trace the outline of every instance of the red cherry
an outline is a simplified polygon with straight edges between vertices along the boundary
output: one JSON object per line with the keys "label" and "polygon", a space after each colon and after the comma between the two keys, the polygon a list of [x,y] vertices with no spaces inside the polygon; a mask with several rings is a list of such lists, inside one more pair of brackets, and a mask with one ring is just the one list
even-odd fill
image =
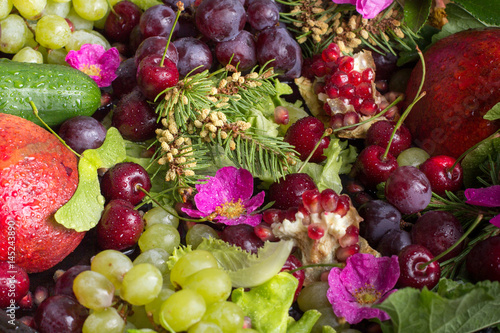
{"label": "red cherry", "polygon": [[[287,258],[287,259],[281,270],[282,271],[289,271],[302,267],[302,263],[297,257],[292,254]],[[298,280],[298,284],[297,288],[295,292],[294,301],[296,300],[303,286],[305,278],[305,271],[301,269],[294,272],[291,274]]]}
{"label": "red cherry", "polygon": [[455,164],[456,159],[450,156],[441,155],[431,157],[422,163],[419,168],[428,178],[433,192],[440,195],[445,194],[445,191],[450,191],[454,192],[461,189],[463,181],[463,171],[461,166],[459,163]]}
{"label": "red cherry", "polygon": [[384,158],[385,148],[377,145],[370,145],[363,149],[358,156],[353,167],[357,179],[368,188],[375,188],[376,185],[387,180],[389,176],[398,166],[397,160],[392,154],[388,153],[386,158]]}
{"label": "red cherry", "polygon": [[137,83],[145,97],[149,100],[154,101],[158,95],[160,95],[165,89],[176,85],[179,79],[179,73],[174,62],[167,58],[164,59],[163,67],[161,66],[162,56],[158,55],[151,55],[142,59],[138,66],[137,73]]}
{"label": "red cherry", "polygon": [[490,237],[477,243],[476,244],[469,253],[466,258],[466,267],[467,271],[471,276],[474,281],[490,280],[491,281],[500,281],[500,235]]}
{"label": "red cherry", "polygon": [[117,164],[108,170],[103,176],[101,180],[101,192],[108,202],[114,199],[122,199],[128,201],[133,205],[137,204],[144,198],[145,194],[138,188],[141,187],[147,191],[151,190],[151,180],[146,170],[139,164],[132,162],[123,162]]}
{"label": "red cherry", "polygon": [[273,208],[283,210],[295,207],[299,207],[302,203],[302,195],[306,190],[315,189],[317,188],[315,183],[309,175],[305,173],[292,173],[294,174],[289,174],[270,185],[268,193],[269,201],[274,201]]}
{"label": "red cherry", "polygon": [[[392,134],[396,125],[395,121],[384,120],[379,121],[371,125],[366,134],[365,143],[367,145],[378,145],[386,148],[390,140]],[[402,151],[411,147],[412,142],[412,138],[410,133],[407,127],[402,124],[395,133],[394,137],[393,137],[389,151],[396,158]]]}
{"label": "red cherry", "polygon": [[[323,154],[323,150],[328,147],[330,141],[329,137],[322,137],[325,130],[324,124],[317,118],[312,116],[308,116],[298,120],[289,127],[284,137],[284,141],[294,146],[296,151],[299,153],[299,156],[302,161],[306,160],[310,154],[314,151],[313,155],[309,161],[317,163],[321,162],[327,158]],[[316,145],[320,141],[319,145],[316,149]]]}
{"label": "red cherry", "polygon": [[424,265],[434,257],[426,247],[418,244],[411,244],[402,249],[398,256],[400,268],[400,276],[397,284],[401,287],[409,287],[422,289],[424,286],[431,290],[439,281],[441,273],[440,272],[440,266],[438,262],[433,262],[425,266]]}

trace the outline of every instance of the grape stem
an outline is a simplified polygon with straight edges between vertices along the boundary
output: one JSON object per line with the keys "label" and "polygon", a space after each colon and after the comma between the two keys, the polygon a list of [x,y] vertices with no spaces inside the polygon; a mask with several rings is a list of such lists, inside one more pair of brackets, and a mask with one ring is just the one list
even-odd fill
{"label": "grape stem", "polygon": [[430,264],[439,260],[450,252],[467,238],[468,236],[482,220],[483,218],[483,214],[478,214],[477,218],[476,218],[472,224],[464,234],[450,247],[438,255],[436,256],[431,260],[425,263],[421,264],[418,265],[418,269],[423,270]]}

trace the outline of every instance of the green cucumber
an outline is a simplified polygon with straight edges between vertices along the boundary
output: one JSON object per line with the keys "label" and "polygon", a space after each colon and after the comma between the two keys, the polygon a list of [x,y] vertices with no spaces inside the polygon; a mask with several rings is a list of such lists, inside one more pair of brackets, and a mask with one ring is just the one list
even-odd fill
{"label": "green cucumber", "polygon": [[24,118],[40,125],[40,121],[35,116],[29,101],[33,101],[39,112],[39,116],[50,126],[56,126],[68,119],[78,115],[91,116],[101,104],[101,92],[94,80],[84,73],[74,68],[68,66],[48,64],[22,63],[5,59],[0,59],[0,112],[14,115]]}

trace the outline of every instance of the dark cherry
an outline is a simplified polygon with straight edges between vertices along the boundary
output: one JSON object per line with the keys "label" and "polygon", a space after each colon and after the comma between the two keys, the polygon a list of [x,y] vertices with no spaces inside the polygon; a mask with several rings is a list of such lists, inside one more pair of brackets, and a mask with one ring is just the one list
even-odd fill
{"label": "dark cherry", "polygon": [[112,82],[113,96],[117,101],[123,96],[131,92],[137,85],[136,75],[137,71],[137,66],[133,57],[131,57],[121,62],[116,72],[117,77]]}
{"label": "dark cherry", "polygon": [[[423,245],[435,256],[440,254],[449,248],[458,241],[463,234],[463,230],[460,222],[452,213],[444,211],[429,211],[419,217],[411,229],[412,243]],[[445,261],[459,254],[463,248],[464,243],[462,243],[457,246],[449,253],[440,259],[439,262]]]}
{"label": "dark cherry", "polygon": [[497,235],[478,242],[474,246],[467,256],[466,259],[466,269],[468,273],[474,281],[480,281],[487,280],[500,282],[500,235]]}
{"label": "dark cherry", "polygon": [[251,69],[257,64],[255,40],[253,35],[249,32],[243,29],[234,39],[228,41],[217,43],[215,50],[217,60],[224,66],[230,63],[235,66],[241,71],[246,71]]}
{"label": "dark cherry", "polygon": [[87,149],[95,149],[100,147],[104,141],[106,136],[106,128],[99,121],[92,117],[80,115],[71,118],[63,122],[58,132],[59,136],[64,140],[67,145],[80,154]]}
{"label": "dark cherry", "polygon": [[[153,36],[145,39],[140,43],[135,51],[134,60],[137,67],[145,56],[155,55],[163,56],[166,46],[167,48],[168,39],[167,37],[159,36]],[[179,55],[174,43],[170,42],[168,45],[167,52],[165,56],[177,65],[179,59]]]}
{"label": "dark cherry", "polygon": [[148,100],[153,101],[167,88],[176,85],[179,79],[179,73],[176,64],[165,56],[162,66],[162,56],[158,55],[150,55],[142,59],[138,66],[137,73],[137,84],[141,91]]}
{"label": "dark cherry", "polygon": [[228,226],[221,232],[221,239],[228,243],[239,247],[246,251],[253,253],[257,253],[258,249],[264,245],[264,242],[256,235],[252,226],[245,224],[241,224],[239,225]]}
{"label": "dark cherry", "polygon": [[109,249],[120,251],[128,249],[134,246],[137,242],[144,229],[144,221],[141,215],[130,202],[120,199],[113,199],[105,207],[100,220],[96,228],[97,236],[97,241],[100,248],[104,250]]}
{"label": "dark cherry", "polygon": [[279,13],[279,9],[275,1],[271,0],[254,0],[249,3],[247,10],[247,20],[252,28],[258,31],[264,30],[266,28],[271,27],[277,24],[280,18]]}
{"label": "dark cherry", "polygon": [[207,44],[201,40],[193,37],[178,38],[174,43],[179,55],[179,59],[177,65],[180,77],[184,77],[189,73],[192,75],[202,72],[211,68],[213,60],[212,53]]}
{"label": "dark cherry", "polygon": [[138,88],[136,88],[129,93],[125,95],[118,101],[117,105],[113,111],[112,118],[112,126],[117,128],[123,137],[129,141],[138,142],[145,141],[154,138],[156,135],[155,131],[158,127],[157,121],[158,117],[152,106]]}
{"label": "dark cherry", "polygon": [[[393,121],[386,120],[378,121],[371,125],[366,134],[365,143],[367,145],[378,145],[386,148],[388,144],[395,127],[396,123]],[[407,127],[402,124],[395,133],[390,146],[389,151],[396,158],[402,151],[411,147],[412,141],[411,135]]]}
{"label": "dark cherry", "polygon": [[90,265],[75,265],[70,268],[57,278],[54,288],[54,295],[63,295],[70,296],[76,299],[76,297],[73,291],[73,282],[77,275],[86,270],[90,270]]}
{"label": "dark cherry", "polygon": [[101,191],[107,202],[116,199],[122,199],[127,201],[136,206],[144,197],[145,193],[138,188],[141,187],[148,192],[151,188],[151,180],[146,170],[139,164],[132,162],[121,162],[106,171],[101,180]]}
{"label": "dark cherry", "polygon": [[384,256],[399,255],[402,249],[411,244],[412,244],[410,232],[400,229],[393,229],[388,231],[384,234],[380,240],[376,249],[379,252]]}
{"label": "dark cherry", "polygon": [[217,42],[221,42],[233,39],[244,28],[246,21],[246,13],[242,3],[240,0],[203,0],[197,8],[196,10],[195,19],[196,26],[201,33],[210,40]]}
{"label": "dark cherry", "polygon": [[[325,131],[324,125],[317,117],[309,116],[298,120],[289,127],[285,133],[284,140],[295,147],[295,149],[299,154],[299,158],[304,162],[312,152],[313,154],[309,161],[311,162],[318,163],[323,161],[327,158],[323,154],[323,150],[327,148],[330,142],[330,138],[328,136],[322,137]],[[320,142],[316,150],[314,150],[318,142]]]}
{"label": "dark cherry", "polygon": [[125,0],[117,3],[113,6],[113,11],[111,11],[106,19],[104,26],[104,33],[107,38],[113,41],[122,42],[128,42],[132,29],[139,24],[139,21],[142,14],[141,8],[131,1]]}
{"label": "dark cherry", "polygon": [[4,261],[0,261],[0,308],[15,307],[28,293],[30,285],[30,280],[28,275],[23,268],[12,262]]}
{"label": "dark cherry", "polygon": [[386,148],[376,145],[371,145],[364,148],[359,154],[353,166],[353,171],[355,178],[359,180],[365,186],[370,189],[374,189],[378,184],[387,180],[392,172],[398,167],[397,159],[389,152],[385,158],[384,156]]}
{"label": "dark cherry", "polygon": [[154,36],[158,36],[169,37],[170,34],[173,28],[174,29],[173,36],[174,38],[178,29],[179,29],[177,25],[174,27],[175,17],[176,19],[176,13],[170,6],[162,4],[158,4],[148,8],[143,13],[140,18],[139,25],[143,38],[146,38]]}
{"label": "dark cherry", "polygon": [[463,184],[463,171],[459,162],[454,166],[456,159],[450,156],[444,155],[439,155],[437,156],[433,156],[429,158],[420,165],[419,168],[428,178],[433,192],[440,195],[444,195],[446,191],[454,192],[460,190]]}
{"label": "dark cherry", "polygon": [[410,287],[420,289],[424,287],[431,289],[438,283],[441,275],[439,263],[437,262],[433,262],[424,267],[422,266],[434,258],[431,252],[425,247],[419,244],[411,244],[401,250],[398,256],[400,271],[400,276],[397,283],[398,287]]}
{"label": "dark cherry", "polygon": [[294,174],[289,174],[270,185],[268,193],[268,197],[269,201],[274,201],[273,208],[283,210],[295,207],[299,207],[302,203],[302,194],[307,190],[317,189],[316,185],[312,178],[308,174],[302,173],[292,173]]}
{"label": "dark cherry", "polygon": [[[281,271],[289,271],[294,270],[303,266],[301,261],[294,255],[290,254],[282,268]],[[305,271],[302,269],[300,269],[296,271],[291,274],[298,280],[298,285],[294,295],[294,301],[296,301],[298,296],[300,293],[304,284],[305,276]]]}
{"label": "dark cherry", "polygon": [[140,44],[145,38],[142,33],[138,24],[131,31],[128,43],[128,50],[133,53],[134,53]]}
{"label": "dark cherry", "polygon": [[59,333],[63,332],[68,333],[78,333],[82,331],[83,324],[89,313],[89,310],[79,303],[75,298],[64,295],[55,295],[49,297],[43,301],[37,309],[34,316],[34,321],[37,331],[45,333]]}
{"label": "dark cherry", "polygon": [[394,206],[387,202],[382,200],[371,200],[359,207],[358,211],[359,215],[365,220],[360,225],[360,235],[367,240],[370,245],[374,248],[377,247],[380,241],[388,231],[399,229],[401,218],[401,213]]}

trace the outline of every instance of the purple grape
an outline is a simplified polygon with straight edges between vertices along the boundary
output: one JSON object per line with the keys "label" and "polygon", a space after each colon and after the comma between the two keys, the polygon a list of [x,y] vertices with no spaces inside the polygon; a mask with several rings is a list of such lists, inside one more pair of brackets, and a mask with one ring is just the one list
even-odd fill
{"label": "purple grape", "polygon": [[38,331],[42,333],[59,333],[63,332],[68,333],[77,333],[82,331],[83,324],[89,313],[89,311],[75,299],[69,296],[63,295],[55,295],[49,297],[42,302],[35,312],[34,319],[35,325]]}
{"label": "purple grape", "polygon": [[281,79],[293,79],[299,77],[301,73],[303,59],[301,49],[297,42],[287,29],[281,26],[266,28],[259,34],[256,45],[257,59],[259,64],[262,66],[268,62],[271,61],[268,66],[274,67],[275,72],[281,73]]}
{"label": "purple grape", "polygon": [[[147,9],[141,16],[139,24],[140,29],[144,38],[155,36],[159,36],[168,37],[173,27],[175,21],[176,15],[174,11],[170,6],[162,4],[158,4]],[[176,32],[178,28],[177,24],[174,29],[174,38]]]}
{"label": "purple grape", "polygon": [[242,249],[252,253],[256,253],[260,247],[264,246],[264,242],[256,235],[252,226],[245,224],[239,224],[241,225],[228,226],[223,230],[221,235],[221,239],[233,245],[241,247]]}
{"label": "purple grape", "polygon": [[393,171],[385,183],[385,195],[387,200],[399,210],[402,214],[411,214],[416,213],[426,208],[430,202],[432,195],[431,185],[424,173],[415,167],[411,166],[400,166]]}
{"label": "purple grape", "polygon": [[112,81],[113,95],[114,99],[119,99],[123,96],[131,92],[137,85],[136,75],[137,71],[137,66],[133,57],[125,60],[121,62],[116,72],[117,78]]}
{"label": "purple grape", "polygon": [[179,55],[177,66],[180,76],[184,77],[191,72],[191,75],[202,72],[211,68],[213,60],[212,54],[207,44],[200,40],[193,37],[185,37],[176,40],[174,43]]}
{"label": "purple grape", "polygon": [[73,291],[73,282],[77,275],[82,272],[86,270],[90,270],[90,265],[75,265],[70,268],[63,273],[56,281],[54,289],[54,295],[63,295],[70,296],[76,299],[76,297]]}
{"label": "purple grape", "polygon": [[364,220],[360,225],[360,235],[367,240],[370,245],[375,248],[384,235],[390,230],[399,229],[401,218],[401,213],[393,206],[385,201],[379,200],[371,200],[361,206],[358,210],[359,214]]}
{"label": "purple grape", "polygon": [[275,2],[271,0],[252,0],[249,4],[247,8],[247,20],[251,27],[256,30],[260,31],[266,28],[274,26],[278,23],[279,19],[279,10]]}
{"label": "purple grape", "polygon": [[106,136],[106,129],[99,121],[89,116],[76,116],[64,121],[58,132],[59,136],[75,151],[80,154],[87,149],[95,149],[100,147],[104,141]]}
{"label": "purple grape", "polygon": [[126,0],[119,2],[113,6],[113,11],[111,11],[106,19],[104,27],[104,33],[109,40],[120,42],[125,42],[129,39],[132,29],[139,24],[139,21],[142,14],[141,8],[131,1]]}
{"label": "purple grape", "polygon": [[216,42],[220,42],[233,39],[244,28],[246,21],[246,13],[242,3],[238,0],[203,0],[197,8],[195,18],[195,22],[198,29],[204,36]]}
{"label": "purple grape", "polygon": [[[140,43],[135,52],[134,57],[136,66],[138,66],[141,60],[147,56],[152,55],[159,55],[163,56],[166,46],[168,42],[168,37],[158,36],[153,36],[145,39]],[[166,57],[176,64],[178,63],[179,58],[178,51],[173,42],[171,42],[168,47]]]}
{"label": "purple grape", "polygon": [[393,229],[386,232],[380,240],[376,249],[379,252],[384,256],[399,255],[400,251],[405,247],[412,244],[411,237],[410,233],[404,230],[400,229]]}
{"label": "purple grape", "polygon": [[243,71],[249,70],[257,64],[255,40],[252,34],[246,30],[242,30],[234,39],[228,41],[217,43],[215,49],[215,53],[218,61],[225,66],[231,61],[231,65],[238,66],[238,70]]}

